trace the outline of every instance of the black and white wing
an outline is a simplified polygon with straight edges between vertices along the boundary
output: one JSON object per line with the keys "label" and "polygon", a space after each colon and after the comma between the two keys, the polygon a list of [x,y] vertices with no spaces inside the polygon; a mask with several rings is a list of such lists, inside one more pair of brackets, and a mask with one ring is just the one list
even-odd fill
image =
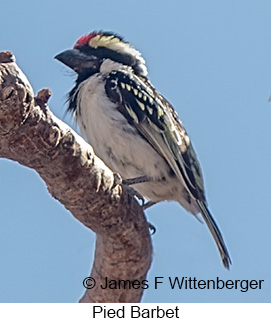
{"label": "black and white wing", "polygon": [[153,88],[149,81],[134,74],[124,71],[113,71],[108,76],[106,82],[105,89],[108,96],[112,101],[118,103],[118,109],[126,118],[128,122],[134,126],[138,131],[149,143],[167,162],[175,174],[184,184],[187,190],[198,205],[199,210],[211,233],[214,238],[220,252],[224,266],[229,269],[231,260],[220,231],[207,207],[205,196],[202,172],[195,152],[188,135],[171,104]]}

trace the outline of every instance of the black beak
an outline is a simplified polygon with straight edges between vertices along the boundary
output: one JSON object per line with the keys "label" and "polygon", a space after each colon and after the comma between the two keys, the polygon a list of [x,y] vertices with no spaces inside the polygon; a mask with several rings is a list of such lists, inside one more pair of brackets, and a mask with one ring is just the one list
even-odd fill
{"label": "black beak", "polygon": [[87,70],[97,70],[99,66],[99,62],[97,57],[93,55],[87,55],[83,53],[77,49],[70,49],[72,50],[67,50],[60,53],[54,57],[54,58],[58,60],[75,71],[75,72],[79,74],[83,73]]}

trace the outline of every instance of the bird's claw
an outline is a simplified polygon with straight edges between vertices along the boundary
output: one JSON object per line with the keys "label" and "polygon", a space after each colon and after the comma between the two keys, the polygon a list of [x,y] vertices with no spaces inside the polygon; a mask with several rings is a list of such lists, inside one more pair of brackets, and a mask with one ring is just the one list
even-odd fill
{"label": "bird's claw", "polygon": [[119,173],[115,173],[114,171],[113,176],[114,180],[114,184],[113,187],[114,187],[123,183],[123,181]]}
{"label": "bird's claw", "polygon": [[138,199],[140,202],[141,200],[141,206],[144,207],[145,201],[144,197],[138,192],[133,188],[129,186],[129,189],[132,195]]}
{"label": "bird's claw", "polygon": [[154,235],[156,232],[156,227],[149,222],[148,221],[149,228],[151,235]]}
{"label": "bird's claw", "polygon": [[145,202],[142,206],[143,210],[145,210],[150,207],[156,204],[158,202],[149,201],[147,202]]}

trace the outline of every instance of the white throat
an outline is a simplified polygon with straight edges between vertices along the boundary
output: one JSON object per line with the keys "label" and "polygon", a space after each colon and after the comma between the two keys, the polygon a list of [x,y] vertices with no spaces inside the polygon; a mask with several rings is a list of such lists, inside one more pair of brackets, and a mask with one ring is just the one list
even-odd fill
{"label": "white throat", "polygon": [[[106,58],[102,63],[100,67],[100,72],[105,75],[110,74],[112,71],[117,70],[122,70],[124,69],[124,65],[120,63],[110,60],[112,59]],[[125,66],[127,71],[127,67],[129,66]]]}

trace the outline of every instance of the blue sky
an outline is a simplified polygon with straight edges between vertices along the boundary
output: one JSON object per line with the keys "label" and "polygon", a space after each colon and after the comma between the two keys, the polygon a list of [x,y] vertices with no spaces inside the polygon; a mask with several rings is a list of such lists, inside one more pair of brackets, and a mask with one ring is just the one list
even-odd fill
{"label": "blue sky", "polygon": [[[156,226],[157,232],[153,237],[154,256],[152,266],[147,278],[152,286],[144,293],[143,302],[271,302],[271,286],[270,235],[271,221],[270,206],[271,158],[270,137],[271,104],[268,100],[271,93],[271,1],[232,0],[222,1],[106,1],[78,0],[74,2],[48,0],[44,2],[27,0],[12,2],[5,1],[1,6],[0,35],[0,50],[10,50],[16,55],[18,63],[29,79],[35,91],[45,87],[51,88],[53,95],[50,101],[50,106],[54,114],[73,126],[71,118],[65,115],[65,95],[72,88],[74,78],[71,72],[52,58],[59,52],[72,46],[79,37],[93,30],[110,30],[122,35],[142,52],[147,62],[151,81],[174,106],[191,137],[203,169],[209,205],[225,237],[234,264],[229,272],[223,268],[217,251],[208,230],[177,204],[164,202],[147,211],[148,220]],[[34,171],[7,160],[0,159],[0,302],[76,302],[84,292],[82,281],[89,274],[93,258],[95,235],[80,223],[57,201],[50,196],[44,183]],[[199,279],[243,279],[265,280],[261,290],[251,290],[245,293],[238,290],[172,290],[165,284],[155,291],[152,283],[155,276],[171,277],[180,276],[195,277]]]}

